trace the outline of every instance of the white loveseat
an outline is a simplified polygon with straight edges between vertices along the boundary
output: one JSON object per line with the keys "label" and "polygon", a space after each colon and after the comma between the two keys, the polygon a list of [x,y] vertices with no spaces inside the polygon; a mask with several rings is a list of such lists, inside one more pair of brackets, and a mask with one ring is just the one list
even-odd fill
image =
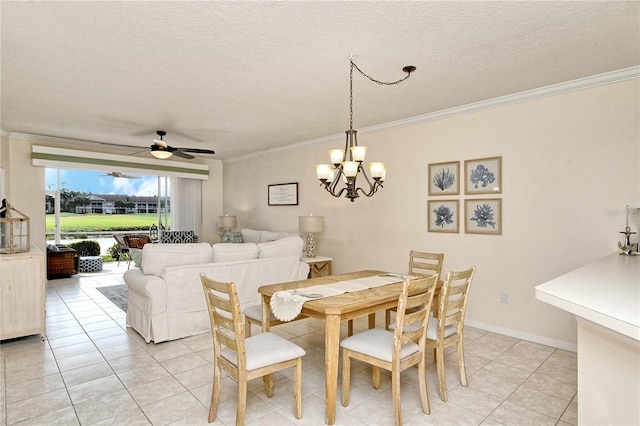
{"label": "white loveseat", "polygon": [[242,309],[260,303],[259,286],[303,279],[307,277],[309,266],[300,260],[304,243],[300,237],[294,236],[263,243],[242,243],[238,244],[224,243],[210,245],[206,243],[182,244],[146,244],[143,249],[140,269],[132,269],[125,272],[124,279],[129,289],[127,324],[143,336],[146,342],[153,341],[157,343],[198,334],[209,331],[210,325],[199,274],[204,273],[213,279],[224,282],[231,281],[236,284]]}

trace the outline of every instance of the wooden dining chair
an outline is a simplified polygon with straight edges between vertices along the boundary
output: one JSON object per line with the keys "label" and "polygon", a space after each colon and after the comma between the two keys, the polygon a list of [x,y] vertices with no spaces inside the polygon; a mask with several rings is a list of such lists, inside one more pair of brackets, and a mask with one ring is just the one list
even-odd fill
{"label": "wooden dining chair", "polygon": [[268,332],[245,338],[245,327],[242,317],[236,286],[231,282],[224,283],[210,279],[204,274],[200,274],[201,280],[207,303],[211,326],[214,356],[213,386],[208,419],[209,424],[215,420],[220,392],[221,369],[238,382],[236,425],[244,425],[247,393],[247,381],[264,376],[265,391],[268,398],[273,396],[273,382],[272,373],[291,367],[294,367],[294,415],[299,420],[302,415],[302,357],[306,353],[301,347],[279,336]]}
{"label": "wooden dining chair", "polygon": [[399,326],[392,332],[379,328],[370,329],[356,334],[342,341],[339,345],[343,348],[342,359],[342,406],[348,406],[350,397],[350,372],[351,358],[373,365],[373,388],[378,389],[380,385],[380,368],[391,371],[392,395],[396,425],[402,425],[402,416],[400,390],[400,373],[410,367],[418,366],[418,379],[423,410],[424,414],[430,414],[430,409],[426,379],[426,361],[425,357],[426,331],[438,276],[434,276],[403,282],[402,289],[398,301],[396,322]]}
{"label": "wooden dining chair", "polygon": [[[411,250],[409,256],[409,265],[408,274],[416,276],[430,276],[434,274],[441,276],[444,258],[444,253],[430,253]],[[385,329],[390,330],[391,318],[392,312],[394,312],[396,308],[391,308],[386,310],[385,315]],[[438,308],[435,305],[434,308]]]}
{"label": "wooden dining chair", "polygon": [[460,381],[463,386],[467,386],[467,379],[464,361],[464,349],[463,345],[464,335],[464,320],[470,287],[473,280],[476,268],[473,267],[467,270],[455,272],[451,271],[447,273],[440,295],[439,316],[429,323],[426,336],[426,346],[434,349],[434,355],[439,383],[439,393],[442,400],[447,401],[444,364],[444,348],[453,345],[457,345],[458,368],[460,377]]}

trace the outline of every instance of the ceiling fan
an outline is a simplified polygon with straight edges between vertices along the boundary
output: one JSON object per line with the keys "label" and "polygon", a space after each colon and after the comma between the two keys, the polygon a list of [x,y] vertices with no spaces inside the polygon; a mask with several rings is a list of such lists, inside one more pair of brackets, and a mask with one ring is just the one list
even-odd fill
{"label": "ceiling fan", "polygon": [[101,176],[108,176],[116,178],[134,179],[138,179],[141,177],[139,176],[125,174],[121,172],[110,172],[103,175]]}
{"label": "ceiling fan", "polygon": [[165,159],[169,158],[173,155],[187,159],[191,159],[196,158],[192,155],[188,154],[188,152],[200,154],[216,154],[213,150],[194,148],[175,148],[167,144],[162,138],[166,135],[165,131],[158,130],[156,132],[159,137],[153,139],[153,144],[148,148],[153,156],[160,159]]}

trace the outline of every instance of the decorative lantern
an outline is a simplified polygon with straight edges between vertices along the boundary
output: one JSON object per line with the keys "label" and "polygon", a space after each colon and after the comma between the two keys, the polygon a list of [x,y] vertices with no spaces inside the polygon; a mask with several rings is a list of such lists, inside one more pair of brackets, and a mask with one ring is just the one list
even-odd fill
{"label": "decorative lantern", "polygon": [[7,201],[3,200],[0,210],[0,254],[11,254],[25,252],[29,252],[30,248],[30,228],[29,217],[17,210]]}

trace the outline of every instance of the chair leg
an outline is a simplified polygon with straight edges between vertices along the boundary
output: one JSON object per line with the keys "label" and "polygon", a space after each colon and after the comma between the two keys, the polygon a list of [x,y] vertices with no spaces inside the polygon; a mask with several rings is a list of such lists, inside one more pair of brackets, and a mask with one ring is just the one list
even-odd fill
{"label": "chair leg", "polygon": [[391,316],[391,310],[387,309],[385,312],[385,330],[390,330]]}
{"label": "chair leg", "polygon": [[348,337],[354,336],[353,335],[353,320],[349,320],[348,323]]}
{"label": "chair leg", "polygon": [[246,338],[251,337],[251,324],[249,319],[247,318],[249,317],[245,317],[245,336]]}
{"label": "chair leg", "polygon": [[458,368],[459,369],[460,379],[461,384],[466,387],[467,385],[467,378],[465,365],[464,361],[464,357],[463,340],[461,335],[460,339],[457,343]]}
{"label": "chair leg", "polygon": [[402,411],[401,407],[400,386],[400,373],[399,368],[393,368],[391,372],[392,390],[392,399],[394,408],[394,412],[397,426],[402,426]]}
{"label": "chair leg", "polygon": [[265,388],[265,393],[268,398],[272,398],[274,391],[274,387],[273,374],[268,374],[264,376],[263,375],[263,380]]}
{"label": "chair leg", "polygon": [[247,381],[245,376],[243,381],[240,377],[238,383],[237,409],[236,420],[236,426],[243,426],[245,422],[246,405],[247,393]]}
{"label": "chair leg", "polygon": [[381,367],[373,366],[372,371],[372,381],[374,389],[379,389],[381,381],[381,377],[380,368]]}
{"label": "chair leg", "polygon": [[426,361],[424,357],[423,357],[422,361],[418,364],[419,384],[422,406],[424,414],[430,414],[430,405],[429,398],[427,390],[426,371]]}
{"label": "chair leg", "polygon": [[436,358],[438,381],[439,379],[439,392],[441,400],[445,402],[447,401],[446,385],[445,380],[444,357],[444,348],[442,345],[438,345]]}
{"label": "chair leg", "polygon": [[351,376],[350,367],[351,361],[347,351],[349,350],[343,349],[342,366],[342,404],[345,408],[349,405],[350,397],[350,377]]}
{"label": "chair leg", "polygon": [[294,414],[297,419],[300,419],[302,416],[302,358],[297,358],[294,373]]}
{"label": "chair leg", "polygon": [[216,417],[220,392],[220,369],[216,367],[214,369],[213,386],[209,412],[208,421],[210,423],[214,422]]}

